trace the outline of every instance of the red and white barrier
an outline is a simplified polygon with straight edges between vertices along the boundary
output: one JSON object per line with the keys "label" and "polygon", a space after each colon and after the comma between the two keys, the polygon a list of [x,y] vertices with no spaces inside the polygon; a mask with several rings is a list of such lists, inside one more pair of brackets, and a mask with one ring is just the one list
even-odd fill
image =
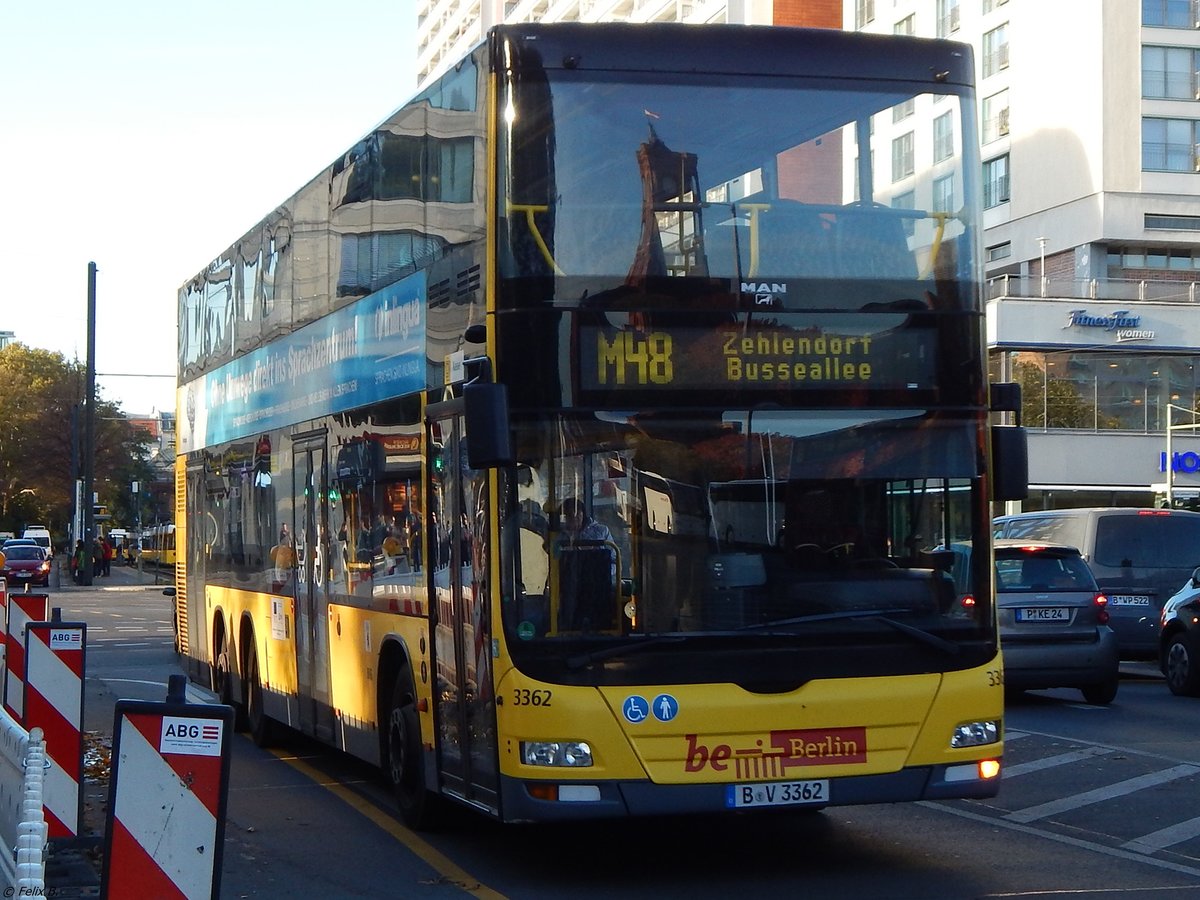
{"label": "red and white barrier", "polygon": [[24,724],[23,710],[24,696],[25,662],[24,644],[26,627],[30,622],[45,622],[49,617],[49,595],[45,593],[15,592],[8,594],[6,640],[6,666],[4,680],[4,709],[17,721]]}
{"label": "red and white barrier", "polygon": [[54,609],[55,619],[49,622],[28,623],[26,627],[25,650],[24,720],[26,729],[41,728],[44,734],[48,763],[43,790],[45,811],[51,839],[78,837],[82,824],[83,742],[82,724],[86,643],[86,624],[56,621],[60,610]]}
{"label": "red and white barrier", "polygon": [[167,703],[118,700],[115,713],[109,805],[101,893],[106,898],[142,897],[173,898],[218,897],[228,788],[228,770],[234,714],[230,706],[188,705],[183,699],[183,676],[173,676]]}
{"label": "red and white barrier", "polygon": [[[7,585],[5,579],[0,578],[0,633],[7,634]],[[6,647],[7,641],[0,641],[0,684],[2,684],[2,671],[4,666],[6,655]]]}

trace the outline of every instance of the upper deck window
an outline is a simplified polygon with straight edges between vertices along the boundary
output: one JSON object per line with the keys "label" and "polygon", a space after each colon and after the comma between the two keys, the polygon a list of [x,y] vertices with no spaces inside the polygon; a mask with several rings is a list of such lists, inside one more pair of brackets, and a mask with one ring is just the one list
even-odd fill
{"label": "upper deck window", "polygon": [[[537,276],[593,280],[573,291],[575,297],[659,277],[716,277],[739,283],[781,282],[788,279],[871,279],[928,280],[936,274],[958,280],[974,277],[974,255],[963,222],[971,220],[974,209],[939,210],[947,195],[970,199],[978,172],[963,165],[961,145],[968,145],[959,96],[950,93],[935,107],[933,94],[897,92],[893,85],[839,81],[835,90],[820,82],[788,78],[640,77],[635,81],[603,73],[553,72],[534,87],[521,80],[507,85],[502,96],[500,272],[502,278]],[[922,133],[932,133],[935,115],[943,135],[964,134],[963,140],[915,141],[913,119],[925,122]],[[914,110],[899,126],[893,121],[899,108]]]}

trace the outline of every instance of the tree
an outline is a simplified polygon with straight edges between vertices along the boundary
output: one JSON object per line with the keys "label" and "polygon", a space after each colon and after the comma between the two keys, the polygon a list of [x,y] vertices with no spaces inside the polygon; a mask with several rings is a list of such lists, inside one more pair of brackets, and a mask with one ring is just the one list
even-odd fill
{"label": "tree", "polygon": [[[60,541],[65,536],[70,516],[74,487],[71,480],[74,437],[72,427],[73,410],[79,409],[78,433],[82,433],[82,402],[87,373],[79,361],[67,361],[62,354],[15,343],[0,350],[0,382],[8,387],[0,405],[0,530],[16,530],[31,522],[44,522]],[[119,405],[100,399],[96,405],[96,450],[94,456],[95,484],[103,502],[112,504],[115,496],[105,497],[105,490],[129,492],[130,473],[150,474],[142,438],[122,414]]]}

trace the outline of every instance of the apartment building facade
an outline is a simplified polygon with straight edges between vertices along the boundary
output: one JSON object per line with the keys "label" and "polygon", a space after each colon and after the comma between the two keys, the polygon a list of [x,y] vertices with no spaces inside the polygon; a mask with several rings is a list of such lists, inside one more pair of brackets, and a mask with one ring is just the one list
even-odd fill
{"label": "apartment building facade", "polygon": [[[1025,396],[1023,423],[1030,431],[1032,488],[1024,509],[1102,504],[1150,505],[1170,494],[1177,505],[1200,501],[1200,429],[1192,430],[1200,398],[1200,124],[1200,6],[1192,0],[810,0],[418,0],[418,80],[425,85],[500,21],[684,21],[829,27],[954,39],[973,45],[978,81],[989,337],[993,378],[1020,380]],[[927,121],[912,123],[912,129],[938,127]],[[915,146],[937,146],[937,134]]]}
{"label": "apartment building facade", "polygon": [[1200,267],[1200,19],[1196,3],[1185,0],[1096,0],[1089,2],[1018,0],[860,0],[845,10],[845,27],[953,38],[973,45],[976,56],[989,299],[988,328],[993,378],[1021,381],[1024,391],[1024,425],[1029,428],[1032,488],[1026,509],[1104,504],[1145,506],[1167,500],[1182,506],[1200,499],[1200,430],[1191,429],[1200,400],[1200,314],[1196,306]]}

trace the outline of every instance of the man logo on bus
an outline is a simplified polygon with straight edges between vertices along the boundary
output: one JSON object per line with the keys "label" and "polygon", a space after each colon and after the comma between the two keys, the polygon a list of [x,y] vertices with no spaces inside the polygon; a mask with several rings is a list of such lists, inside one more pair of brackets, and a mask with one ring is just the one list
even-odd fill
{"label": "man logo on bus", "polygon": [[735,748],[723,743],[708,746],[699,742],[696,734],[685,735],[688,743],[685,760],[685,772],[700,772],[706,768],[723,773],[732,767],[734,776],[737,780],[787,778],[789,769],[803,766],[849,764],[859,764],[867,762],[866,727],[845,728],[771,731],[766,744],[761,738],[754,740],[753,745]]}
{"label": "man logo on bus", "polygon": [[771,283],[741,282],[741,293],[755,294],[754,301],[756,305],[775,305],[777,301],[787,294],[787,285],[780,283]]}

